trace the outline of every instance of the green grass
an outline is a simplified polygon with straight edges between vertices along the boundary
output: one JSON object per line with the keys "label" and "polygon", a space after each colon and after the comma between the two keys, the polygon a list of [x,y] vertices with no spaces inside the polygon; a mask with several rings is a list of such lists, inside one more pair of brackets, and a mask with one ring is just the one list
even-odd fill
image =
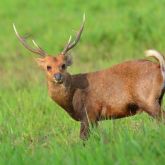
{"label": "green grass", "polygon": [[86,22],[84,32],[80,43],[72,52],[74,63],[69,70],[72,74],[76,73],[93,71],[108,67],[127,59],[143,58],[143,51],[149,48],[154,48],[164,52],[165,39],[164,34],[165,25],[164,10],[165,0],[145,0],[134,1],[128,0],[106,0],[100,1],[74,0],[64,1],[58,0],[36,1],[30,0],[26,2],[15,0],[0,1],[0,89],[0,163],[5,165],[10,164],[68,164],[114,164],[118,165],[137,164],[164,164],[165,158],[165,126],[157,123],[145,114],[138,115],[134,117],[113,121],[101,121],[98,130],[93,130],[90,138],[84,147],[79,137],[79,123],[74,121],[58,106],[48,97],[44,75],[37,66],[34,60],[37,56],[30,53],[21,46],[16,37],[12,28],[12,23],[14,23],[21,34],[30,34],[32,38],[44,48],[48,53],[56,55],[62,50],[70,34],[74,35],[74,30],[79,28],[84,11],[86,14]]}

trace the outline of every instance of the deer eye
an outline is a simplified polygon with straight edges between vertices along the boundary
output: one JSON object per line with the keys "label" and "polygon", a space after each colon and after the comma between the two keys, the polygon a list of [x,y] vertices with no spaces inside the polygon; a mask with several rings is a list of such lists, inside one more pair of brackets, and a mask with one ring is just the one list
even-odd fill
{"label": "deer eye", "polygon": [[47,70],[49,71],[53,68],[51,66],[47,66]]}
{"label": "deer eye", "polygon": [[62,70],[65,70],[66,68],[66,64],[62,64],[61,67]]}

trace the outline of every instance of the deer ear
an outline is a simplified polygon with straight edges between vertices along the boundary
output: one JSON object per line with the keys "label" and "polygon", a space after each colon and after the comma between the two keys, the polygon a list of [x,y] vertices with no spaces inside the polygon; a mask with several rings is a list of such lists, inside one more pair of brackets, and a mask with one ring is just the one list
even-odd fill
{"label": "deer ear", "polygon": [[40,67],[44,68],[45,63],[45,59],[43,58],[36,58],[35,60],[38,64]]}
{"label": "deer ear", "polygon": [[70,54],[66,56],[66,65],[68,66],[72,65],[72,56]]}

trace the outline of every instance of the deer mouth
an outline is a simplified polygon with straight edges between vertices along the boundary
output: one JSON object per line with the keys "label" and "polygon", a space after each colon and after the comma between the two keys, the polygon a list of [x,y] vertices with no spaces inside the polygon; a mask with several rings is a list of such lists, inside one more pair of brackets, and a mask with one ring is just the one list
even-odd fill
{"label": "deer mouth", "polygon": [[60,84],[62,84],[64,80],[64,76],[60,73],[56,73],[56,75],[55,73],[53,78],[55,82],[55,83]]}
{"label": "deer mouth", "polygon": [[64,82],[63,79],[59,80],[54,79],[54,82],[57,84],[62,84]]}

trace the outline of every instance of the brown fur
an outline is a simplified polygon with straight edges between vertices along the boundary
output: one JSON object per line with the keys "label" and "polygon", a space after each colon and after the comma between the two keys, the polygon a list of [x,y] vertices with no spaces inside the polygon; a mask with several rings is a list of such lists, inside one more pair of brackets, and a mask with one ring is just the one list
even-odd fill
{"label": "brown fur", "polygon": [[[95,72],[75,75],[70,75],[66,70],[59,70],[61,64],[66,63],[66,59],[64,55],[60,55],[56,57],[46,56],[45,58],[38,60],[39,64],[45,70],[47,75],[48,89],[50,97],[58,104],[74,119],[81,122],[80,135],[81,139],[87,139],[89,132],[89,123],[93,124],[97,124],[99,120],[111,119],[115,119],[134,115],[142,111],[146,112],[153,117],[160,119],[161,117],[161,111],[160,106],[161,102],[164,92],[162,75],[160,69],[160,65],[156,63],[146,60],[137,60],[124,62],[107,69]],[[53,75],[60,72],[64,76],[64,80],[62,84],[59,84],[54,81]],[[47,65],[53,66],[50,72],[45,69]]]}

